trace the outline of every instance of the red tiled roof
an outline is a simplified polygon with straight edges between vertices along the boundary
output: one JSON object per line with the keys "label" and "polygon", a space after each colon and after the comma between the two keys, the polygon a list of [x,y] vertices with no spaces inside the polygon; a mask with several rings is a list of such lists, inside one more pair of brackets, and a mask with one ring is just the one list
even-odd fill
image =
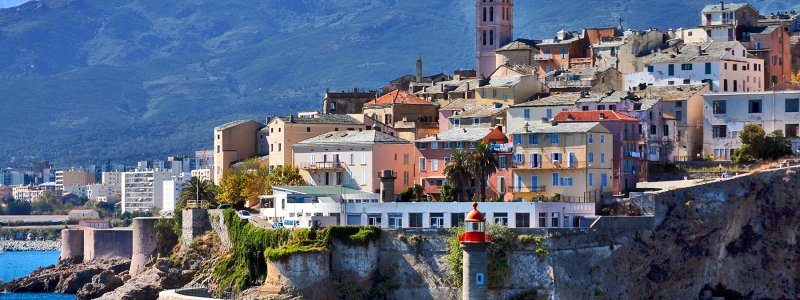
{"label": "red tiled roof", "polygon": [[398,104],[423,105],[433,105],[429,102],[415,96],[407,92],[399,90],[395,90],[384,95],[372,101],[366,103],[364,106],[369,106],[391,104],[393,103]]}
{"label": "red tiled roof", "polygon": [[[558,114],[553,119],[558,122],[581,121],[590,121],[611,120],[615,120],[638,121],[638,119],[634,117],[616,111],[610,110],[606,110],[602,111],[594,110],[596,111],[563,111]],[[604,118],[602,120],[600,117],[601,112],[604,114]]]}

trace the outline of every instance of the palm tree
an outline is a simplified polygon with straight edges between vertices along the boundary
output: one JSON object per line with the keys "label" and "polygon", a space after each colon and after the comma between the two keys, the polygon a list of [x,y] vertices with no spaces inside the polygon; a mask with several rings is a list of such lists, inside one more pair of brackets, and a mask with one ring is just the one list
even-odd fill
{"label": "palm tree", "polygon": [[467,163],[469,156],[464,150],[457,150],[450,155],[450,159],[443,170],[448,182],[455,188],[458,193],[458,201],[462,201],[466,195],[465,190],[470,179],[472,178],[467,166]]}
{"label": "palm tree", "polygon": [[499,167],[499,162],[491,150],[490,144],[482,141],[477,143],[476,148],[469,156],[467,162],[467,168],[477,182],[481,191],[481,201],[485,201],[486,197],[486,184],[485,184],[489,177],[497,171]]}
{"label": "palm tree", "polygon": [[180,201],[193,200],[199,200],[214,201],[217,191],[217,187],[209,180],[201,180],[197,177],[192,177],[187,183],[180,193]]}

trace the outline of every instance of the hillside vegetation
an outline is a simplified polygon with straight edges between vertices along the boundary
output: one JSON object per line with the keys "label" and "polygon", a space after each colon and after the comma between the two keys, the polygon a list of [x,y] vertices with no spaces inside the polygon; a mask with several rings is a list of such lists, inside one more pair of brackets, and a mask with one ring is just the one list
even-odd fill
{"label": "hillside vegetation", "polygon": [[[106,160],[125,161],[184,153],[210,147],[212,126],[243,117],[261,120],[266,116],[318,109],[325,89],[375,88],[396,77],[413,72],[415,57],[424,56],[426,73],[449,72],[458,68],[474,68],[473,1],[378,0],[214,1],[203,0],[139,1],[42,0],[0,10],[0,101],[0,118],[3,126],[0,142],[0,165],[25,164],[32,160],[48,160],[64,165]],[[562,28],[573,29],[616,25],[618,16],[624,19],[626,28],[693,26],[698,22],[702,2],[689,0],[672,1],[588,0],[558,3],[520,0],[516,2],[517,36],[543,38]],[[755,1],[759,9],[776,10],[799,4],[774,0]]]}

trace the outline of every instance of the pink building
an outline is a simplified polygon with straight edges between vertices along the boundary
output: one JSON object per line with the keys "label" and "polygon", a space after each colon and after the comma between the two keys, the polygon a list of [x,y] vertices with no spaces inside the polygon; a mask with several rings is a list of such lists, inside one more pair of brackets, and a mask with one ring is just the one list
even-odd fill
{"label": "pink building", "polygon": [[616,111],[608,110],[600,111],[594,110],[592,111],[567,111],[557,114],[554,118],[555,122],[563,123],[586,122],[599,122],[613,134],[613,157],[612,161],[613,179],[613,190],[614,194],[620,194],[630,189],[635,188],[639,178],[646,178],[646,170],[644,156],[638,149],[642,134],[639,128],[640,122],[637,118]]}
{"label": "pink building", "polygon": [[[506,193],[511,175],[511,163],[512,149],[504,146],[508,143],[508,138],[499,127],[493,128],[454,128],[439,134],[415,141],[421,155],[416,162],[416,172],[418,176],[416,181],[424,187],[424,193],[436,201],[441,200],[441,188],[447,180],[443,170],[449,161],[450,155],[457,150],[464,150],[469,154],[479,141],[491,143],[496,152],[500,167],[498,171],[489,178],[487,188],[487,198],[493,198],[499,196],[504,199],[512,199],[510,193]],[[468,188],[468,195],[477,195],[476,184],[473,179]]]}

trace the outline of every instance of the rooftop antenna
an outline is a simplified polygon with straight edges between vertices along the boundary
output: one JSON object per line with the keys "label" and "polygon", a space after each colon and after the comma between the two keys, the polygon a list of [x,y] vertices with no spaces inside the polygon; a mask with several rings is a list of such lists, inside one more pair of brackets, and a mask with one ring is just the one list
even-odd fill
{"label": "rooftop antenna", "polygon": [[623,30],[623,24],[622,26],[623,20],[621,17],[617,17],[617,20],[619,24],[619,26],[618,26],[620,31]]}

